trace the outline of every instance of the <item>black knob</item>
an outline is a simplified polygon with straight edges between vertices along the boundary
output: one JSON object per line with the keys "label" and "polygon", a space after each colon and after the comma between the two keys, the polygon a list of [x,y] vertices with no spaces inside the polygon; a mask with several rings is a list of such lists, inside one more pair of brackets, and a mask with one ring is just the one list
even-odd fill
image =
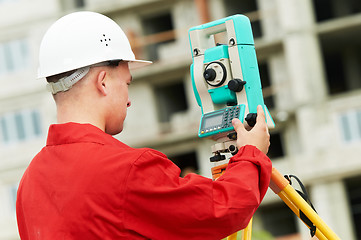
{"label": "black knob", "polygon": [[216,71],[214,69],[210,68],[208,69],[206,69],[203,74],[204,77],[207,82],[209,81],[213,81],[216,77]]}
{"label": "black knob", "polygon": [[231,154],[234,155],[238,152],[238,148],[234,145],[230,145],[229,148],[228,148]]}
{"label": "black knob", "polygon": [[239,92],[243,90],[243,87],[246,83],[246,81],[243,81],[239,79],[233,79],[228,82],[228,88],[233,91],[235,92]]}
{"label": "black knob", "polygon": [[237,133],[235,132],[231,132],[227,134],[227,137],[231,140],[237,140]]}
{"label": "black knob", "polygon": [[254,127],[254,126],[256,123],[257,113],[249,113],[246,117],[245,119],[250,127]]}
{"label": "black knob", "polygon": [[223,160],[227,159],[226,158],[225,155],[215,154],[217,155],[215,155],[211,157],[210,158],[210,162],[217,162]]}

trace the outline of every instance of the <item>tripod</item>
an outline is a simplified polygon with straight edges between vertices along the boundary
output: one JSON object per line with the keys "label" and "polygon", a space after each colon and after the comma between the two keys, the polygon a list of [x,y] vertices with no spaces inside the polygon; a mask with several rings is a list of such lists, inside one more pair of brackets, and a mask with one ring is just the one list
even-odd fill
{"label": "tripod", "polygon": [[[270,186],[271,190],[281,198],[284,202],[305,224],[310,229],[312,237],[314,235],[320,240],[340,240],[340,239],[319,216],[313,208],[290,184],[290,180],[286,179],[276,168],[272,168],[272,172]],[[225,158],[220,157],[221,153],[228,152],[236,145],[234,140],[223,142],[223,138],[221,142],[214,145],[211,151],[218,157],[212,157],[210,162],[216,162],[216,166],[212,167],[212,176],[213,180],[217,180],[226,170],[228,163],[225,162]],[[252,231],[252,218],[247,227],[242,232],[242,240],[250,240]],[[227,237],[228,240],[236,240],[238,234],[237,232]],[[237,152],[233,151],[233,155]],[[219,146],[224,146],[223,149]]]}

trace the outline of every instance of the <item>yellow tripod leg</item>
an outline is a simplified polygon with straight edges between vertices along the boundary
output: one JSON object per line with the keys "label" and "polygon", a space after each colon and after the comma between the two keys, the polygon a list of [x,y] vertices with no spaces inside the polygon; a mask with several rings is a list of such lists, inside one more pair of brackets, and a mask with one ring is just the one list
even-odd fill
{"label": "yellow tripod leg", "polygon": [[[288,197],[285,193],[284,191],[281,191],[278,195],[286,204],[296,215],[296,216],[302,220],[299,214],[299,208],[295,205],[294,204]],[[316,230],[316,234],[315,232],[316,237],[320,240],[327,240],[329,239],[325,237],[321,231]],[[305,225],[307,225],[306,223]]]}
{"label": "yellow tripod leg", "polygon": [[249,222],[247,227],[243,230],[242,235],[242,240],[251,240],[252,230],[252,224],[253,218],[251,218],[250,222]]}
{"label": "yellow tripod leg", "polygon": [[327,238],[325,239],[334,240],[340,240],[340,239],[327,225],[301,196],[289,185],[283,190],[285,193],[294,203],[313,223],[317,228],[316,232],[316,236],[318,237],[317,233],[320,232]]}
{"label": "yellow tripod leg", "polygon": [[236,232],[232,234],[227,237],[227,240],[237,240],[237,238],[238,232]]}
{"label": "yellow tripod leg", "polygon": [[[242,230],[242,240],[251,240],[252,228],[252,222],[253,218],[252,217],[246,228]],[[237,240],[238,232],[236,232],[227,237],[227,240]]]}
{"label": "yellow tripod leg", "polygon": [[324,222],[318,215],[310,206],[296,191],[293,187],[290,186],[288,181],[274,168],[272,170],[271,182],[270,186],[273,191],[285,202],[296,215],[300,218],[299,211],[300,209],[307,217],[317,228],[316,232],[316,236],[321,240],[325,239],[332,240],[341,240]]}

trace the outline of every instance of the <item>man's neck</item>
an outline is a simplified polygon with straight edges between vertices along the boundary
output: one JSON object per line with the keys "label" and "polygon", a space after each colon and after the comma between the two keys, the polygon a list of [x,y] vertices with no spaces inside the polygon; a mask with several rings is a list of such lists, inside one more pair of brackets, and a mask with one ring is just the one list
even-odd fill
{"label": "man's neck", "polygon": [[95,126],[104,131],[105,131],[105,123],[98,117],[102,114],[97,114],[92,111],[86,111],[88,110],[84,108],[72,109],[68,108],[64,109],[58,107],[57,116],[57,123],[61,124],[63,123],[72,122],[84,124],[90,124]]}

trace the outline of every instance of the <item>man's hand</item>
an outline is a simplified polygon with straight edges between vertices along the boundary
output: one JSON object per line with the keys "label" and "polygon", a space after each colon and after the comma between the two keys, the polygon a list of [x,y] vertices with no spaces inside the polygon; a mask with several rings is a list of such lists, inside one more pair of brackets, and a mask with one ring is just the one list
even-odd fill
{"label": "man's hand", "polygon": [[238,149],[246,145],[252,145],[256,147],[261,151],[266,154],[267,154],[270,144],[270,137],[265,119],[265,115],[262,106],[259,105],[257,108],[257,116],[256,123],[254,127],[248,131],[239,119],[233,119],[232,122],[234,128],[237,133],[237,145]]}

